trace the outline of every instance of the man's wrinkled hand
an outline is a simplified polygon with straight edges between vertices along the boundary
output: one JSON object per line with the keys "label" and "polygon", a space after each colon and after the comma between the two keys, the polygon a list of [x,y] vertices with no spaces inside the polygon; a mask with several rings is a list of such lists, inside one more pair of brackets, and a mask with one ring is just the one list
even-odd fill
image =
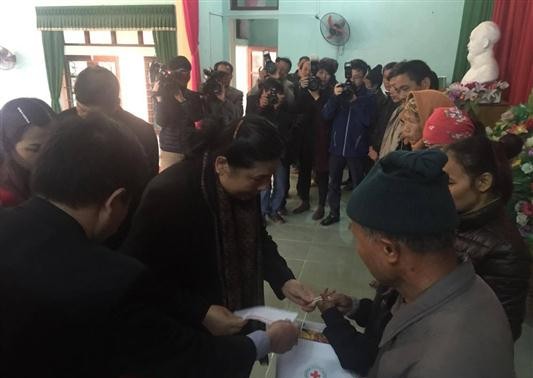
{"label": "man's wrinkled hand", "polygon": [[217,305],[211,305],[202,323],[209,331],[214,336],[231,335],[238,333],[246,325],[247,321],[235,315],[225,307]]}
{"label": "man's wrinkled hand", "polygon": [[289,321],[284,320],[280,321],[276,321],[269,326],[268,325],[266,333],[270,340],[270,351],[279,354],[284,353],[292,349],[292,348],[297,342],[299,332],[297,327]]}

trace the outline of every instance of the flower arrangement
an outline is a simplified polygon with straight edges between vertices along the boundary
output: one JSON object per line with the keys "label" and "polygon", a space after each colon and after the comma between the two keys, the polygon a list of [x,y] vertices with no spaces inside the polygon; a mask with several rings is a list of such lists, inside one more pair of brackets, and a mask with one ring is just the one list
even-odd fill
{"label": "flower arrangement", "polygon": [[513,163],[513,176],[514,192],[511,201],[512,208],[519,230],[524,238],[533,246],[533,90],[529,97],[527,104],[522,104],[512,107],[502,115],[500,121],[497,122],[493,128],[487,128],[488,137],[494,140],[498,140],[506,134],[514,134],[521,137],[524,142],[522,150]]}
{"label": "flower arrangement", "polygon": [[477,82],[462,84],[459,82],[453,83],[446,89],[446,93],[453,102],[460,108],[464,110],[471,110],[475,111],[478,104],[486,104],[499,103],[501,100],[501,93],[510,86],[506,81],[494,81],[487,83],[481,83]]}

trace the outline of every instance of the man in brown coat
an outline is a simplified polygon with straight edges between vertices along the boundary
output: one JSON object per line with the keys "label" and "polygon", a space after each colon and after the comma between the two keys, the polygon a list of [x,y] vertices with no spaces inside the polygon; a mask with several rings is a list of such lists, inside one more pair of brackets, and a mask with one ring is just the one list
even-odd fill
{"label": "man in brown coat", "polygon": [[[368,269],[381,284],[391,287],[399,293],[398,299],[389,307],[392,316],[385,327],[378,347],[377,356],[368,376],[374,378],[402,377],[407,378],[448,378],[452,377],[485,378],[514,378],[513,355],[513,343],[508,321],[496,296],[483,280],[476,275],[471,263],[458,264],[454,247],[454,237],[457,218],[455,207],[448,189],[448,177],[442,170],[448,158],[441,151],[427,150],[418,152],[397,151],[391,153],[379,162],[352,194],[347,211],[352,221],[351,229],[357,241],[357,250]],[[340,310],[347,306],[346,296],[336,295],[319,305],[322,311],[335,306]],[[347,328],[343,335],[336,332],[334,338],[327,335],[335,349],[343,339],[346,347],[349,334]],[[340,327],[340,323],[329,322],[328,327]]]}

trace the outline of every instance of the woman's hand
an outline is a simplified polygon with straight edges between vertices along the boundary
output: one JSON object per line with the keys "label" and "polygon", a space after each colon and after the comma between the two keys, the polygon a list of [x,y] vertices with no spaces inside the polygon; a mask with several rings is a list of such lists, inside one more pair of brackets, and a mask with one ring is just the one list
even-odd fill
{"label": "woman's hand", "polygon": [[288,299],[294,303],[299,305],[303,311],[310,312],[314,310],[317,304],[314,301],[315,295],[312,290],[307,287],[297,280],[295,279],[291,279],[284,284],[282,288],[282,292]]}
{"label": "woman's hand", "polygon": [[303,88],[307,88],[309,84],[309,77],[304,77],[300,79],[299,84],[300,82],[300,87]]}

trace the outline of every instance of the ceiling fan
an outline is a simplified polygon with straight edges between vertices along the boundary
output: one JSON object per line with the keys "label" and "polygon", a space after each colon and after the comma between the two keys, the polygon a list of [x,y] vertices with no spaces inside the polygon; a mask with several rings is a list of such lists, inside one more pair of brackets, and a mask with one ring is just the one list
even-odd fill
{"label": "ceiling fan", "polygon": [[16,64],[16,56],[10,51],[7,48],[0,46],[0,69],[3,70],[9,70],[13,68]]}

